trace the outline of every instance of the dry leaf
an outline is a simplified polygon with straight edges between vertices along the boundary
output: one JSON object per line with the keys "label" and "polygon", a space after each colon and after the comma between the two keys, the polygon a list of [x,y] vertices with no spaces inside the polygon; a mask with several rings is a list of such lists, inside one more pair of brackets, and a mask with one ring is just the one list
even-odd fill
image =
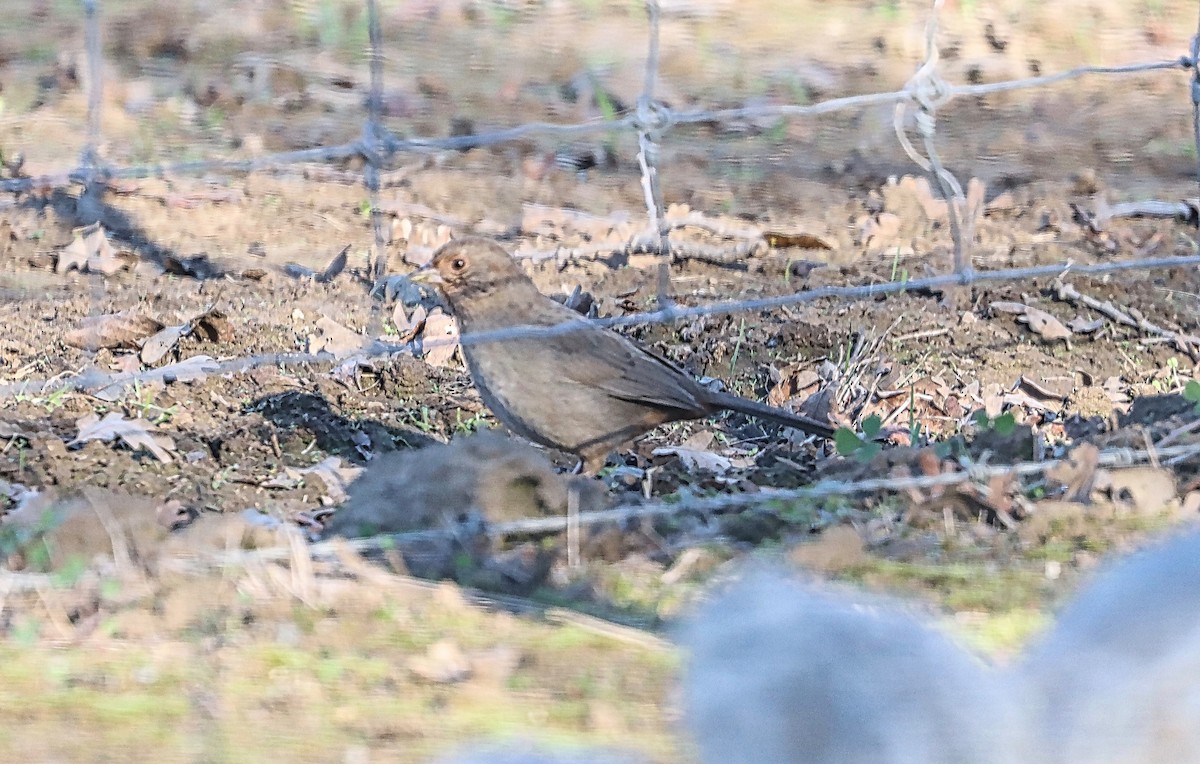
{"label": "dry leaf", "polygon": [[1024,315],[1017,319],[1028,325],[1030,329],[1046,340],[1069,340],[1073,333],[1053,315],[1037,308],[1026,306]]}
{"label": "dry leaf", "polygon": [[126,353],[128,354],[115,355],[109,368],[121,374],[133,374],[141,370],[143,366],[138,353]]}
{"label": "dry leaf", "polygon": [[89,256],[89,250],[87,244],[82,236],[77,235],[71,243],[59,251],[54,269],[56,274],[64,274],[74,269],[85,273]]}
{"label": "dry leaf", "polygon": [[458,330],[456,321],[439,308],[434,308],[427,317],[422,335],[422,358],[431,365],[443,368],[453,365],[453,358],[460,345],[457,340]]}
{"label": "dry leaf", "polygon": [[1143,516],[1155,515],[1171,507],[1178,497],[1178,491],[1174,474],[1168,470],[1148,465],[1141,465],[1120,469],[1099,471],[1093,490],[1106,492],[1114,504],[1121,505],[1132,514]]}
{"label": "dry leaf", "polygon": [[340,457],[332,456],[302,471],[306,474],[311,474],[317,477],[324,483],[327,495],[336,505],[344,502],[346,498],[346,488],[364,472],[364,468],[345,464]]}
{"label": "dry leaf", "polygon": [[907,191],[920,207],[928,219],[936,221],[946,218],[948,214],[948,206],[946,201],[935,196],[929,180],[925,177],[905,176],[898,183],[899,188]]}
{"label": "dry leaf", "polygon": [[1003,412],[1005,392],[998,383],[993,382],[988,384],[981,393],[981,397],[985,412],[990,418],[994,418],[998,416]]}
{"label": "dry leaf", "polygon": [[204,313],[192,320],[194,334],[209,342],[226,342],[232,339],[234,335],[233,325],[229,321],[224,313],[214,309]]}
{"label": "dry leaf", "polygon": [[299,487],[303,481],[303,476],[301,471],[294,468],[285,466],[282,470],[271,477],[258,483],[260,488],[290,490]]}
{"label": "dry leaf", "polygon": [[1089,502],[1099,466],[1099,450],[1095,445],[1085,443],[1074,448],[1056,465],[1047,470],[1046,475],[1048,479],[1063,485],[1066,489],[1063,496],[1066,501],[1075,502]]}
{"label": "dry leaf", "polygon": [[1058,392],[1022,374],[1018,379],[1016,387],[1021,388],[1045,401],[1061,403],[1065,401],[1069,395],[1070,389],[1063,393]]}
{"label": "dry leaf", "polygon": [[174,347],[183,336],[190,332],[192,326],[190,322],[180,325],[166,327],[146,339],[142,346],[139,356],[142,363],[149,366],[154,365]]}
{"label": "dry leaf", "polygon": [[400,343],[410,343],[424,328],[427,316],[427,312],[424,306],[418,305],[409,315],[405,310],[403,301],[397,301],[393,310],[392,321],[398,332]]}
{"label": "dry leaf", "polygon": [[[874,217],[867,217],[858,224],[858,239],[864,246],[875,250],[884,249],[892,249],[899,246],[899,237],[903,222],[901,217],[890,212],[882,212]],[[902,255],[912,254],[911,245],[906,245],[899,250]]]}
{"label": "dry leaf", "polygon": [[983,217],[985,208],[986,186],[980,179],[973,177],[968,181],[965,197],[965,208],[962,212],[965,224],[972,225]]}
{"label": "dry leaf", "polygon": [[97,224],[78,231],[74,240],[60,251],[55,266],[55,272],[62,274],[74,269],[84,272],[98,273],[109,276],[130,267],[137,258],[129,251],[116,250],[109,241],[103,227]]}
{"label": "dry leaf", "polygon": [[869,559],[864,541],[859,532],[849,525],[836,525],[825,530],[814,540],[806,541],[795,546],[788,555],[790,561],[806,569],[827,573],[839,572],[864,563]]}
{"label": "dry leaf", "polygon": [[210,310],[182,324],[164,328],[143,342],[140,358],[145,365],[153,365],[169,352],[183,337],[194,334],[206,340],[215,342],[231,338],[232,328],[222,312]]}
{"label": "dry leaf", "polygon": [[767,395],[767,401],[772,405],[778,407],[803,393],[811,394],[817,391],[821,381],[819,375],[810,368],[798,368],[794,366],[780,372],[779,377]]}
{"label": "dry leaf", "polygon": [[1016,199],[1011,191],[1003,191],[986,204],[985,211],[987,213],[1008,211],[1016,209],[1017,205]]}
{"label": "dry leaf", "polygon": [[74,347],[90,350],[104,348],[113,349],[118,348],[139,349],[144,339],[163,329],[161,322],[136,311],[131,310],[118,313],[86,318],[80,327],[65,333],[64,342]]}
{"label": "dry leaf", "polygon": [[701,430],[689,437],[681,445],[656,448],[651,453],[656,456],[671,455],[678,457],[688,471],[703,470],[720,476],[734,468],[743,469],[751,464],[751,460],[745,457],[731,458],[710,450],[714,438],[711,431]]}
{"label": "dry leaf", "polygon": [[98,273],[104,276],[111,276],[123,270],[130,269],[136,262],[137,258],[133,253],[126,250],[115,250],[101,230],[98,234],[99,244],[95,251],[90,255],[87,261],[87,270],[91,273]]}
{"label": "dry leaf", "polygon": [[691,449],[683,447],[660,447],[653,450],[652,454],[656,456],[676,456],[688,471],[704,471],[719,475],[727,472],[734,467],[732,459],[710,451]]}
{"label": "dry leaf", "polygon": [[175,447],[172,439],[162,436],[155,436],[144,419],[125,419],[120,412],[109,412],[102,420],[94,414],[89,414],[77,420],[78,435],[67,446],[79,445],[90,440],[110,441],[118,438],[132,449],[146,448],[160,462],[172,462],[171,452]]}
{"label": "dry leaf", "polygon": [[1017,315],[1017,321],[1028,325],[1031,330],[1046,340],[1062,340],[1069,341],[1073,334],[1071,330],[1054,316],[1046,311],[1017,302],[997,301],[990,304],[989,308],[993,314],[1004,313]]}
{"label": "dry leaf", "polygon": [[1047,402],[1033,396],[1022,389],[1018,388],[1010,392],[1003,395],[1001,399],[1003,407],[1018,406],[1030,411],[1046,412],[1056,410],[1057,406],[1061,401],[1054,400],[1050,402],[1056,405],[1048,405]]}
{"label": "dry leaf", "polygon": [[347,357],[363,348],[366,342],[367,338],[327,317],[324,316],[317,320],[315,327],[319,333],[318,337],[314,339],[310,346],[310,353],[328,352],[338,359]]}
{"label": "dry leaf", "polygon": [[801,231],[783,230],[769,230],[764,232],[763,236],[770,246],[777,248],[795,247],[806,249],[832,250],[833,246],[823,239],[815,235]]}

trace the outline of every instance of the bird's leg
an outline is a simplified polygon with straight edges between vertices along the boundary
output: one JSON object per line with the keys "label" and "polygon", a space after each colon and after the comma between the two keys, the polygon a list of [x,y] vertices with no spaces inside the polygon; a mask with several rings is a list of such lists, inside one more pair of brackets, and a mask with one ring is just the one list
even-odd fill
{"label": "bird's leg", "polygon": [[581,457],[575,466],[568,474],[573,475],[578,475],[582,473],[584,466],[585,460]]}

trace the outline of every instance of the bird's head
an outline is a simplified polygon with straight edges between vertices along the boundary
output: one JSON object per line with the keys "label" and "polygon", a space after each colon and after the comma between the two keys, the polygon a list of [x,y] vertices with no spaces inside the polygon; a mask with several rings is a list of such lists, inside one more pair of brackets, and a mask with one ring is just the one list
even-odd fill
{"label": "bird's head", "polygon": [[491,240],[478,237],[467,237],[449,242],[436,250],[429,264],[418,270],[410,277],[413,282],[435,286],[453,306],[458,300],[482,297],[496,291],[502,286],[516,282],[532,286],[532,283],[505,249]]}

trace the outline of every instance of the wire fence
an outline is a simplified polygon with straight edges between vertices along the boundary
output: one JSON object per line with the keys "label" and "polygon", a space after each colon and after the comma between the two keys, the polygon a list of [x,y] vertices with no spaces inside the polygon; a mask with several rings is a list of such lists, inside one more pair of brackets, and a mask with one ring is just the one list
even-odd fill
{"label": "wire fence", "polygon": [[[1195,140],[1200,147],[1200,65],[1197,61],[1197,40],[1177,58],[1115,66],[1082,66],[1055,73],[991,83],[951,84],[944,79],[939,68],[938,23],[944,0],[934,0],[926,28],[924,61],[901,90],[834,98],[808,104],[779,104],[722,109],[674,110],[655,97],[660,65],[659,36],[663,21],[657,0],[645,2],[648,25],[643,87],[635,108],[623,115],[571,124],[532,122],[501,130],[440,138],[396,136],[384,126],[381,117],[384,94],[384,45],[378,0],[364,0],[367,17],[369,84],[359,139],[345,143],[269,154],[254,159],[187,161],[121,167],[105,164],[99,153],[105,67],[101,43],[101,0],[81,0],[86,46],[87,111],[85,144],[78,167],[53,173],[0,180],[0,191],[23,192],[83,185],[83,193],[102,194],[111,181],[206,173],[248,173],[313,162],[334,163],[357,157],[363,161],[362,183],[371,198],[376,274],[382,276],[388,267],[378,194],[381,172],[401,155],[489,147],[535,136],[575,137],[623,131],[635,132],[649,229],[657,235],[657,249],[669,263],[671,247],[659,167],[660,146],[677,126],[770,118],[797,119],[884,105],[895,105],[893,125],[898,142],[916,167],[929,174],[949,204],[954,243],[955,272],[967,283],[971,279],[970,237],[961,229],[961,207],[967,203],[962,184],[944,165],[937,144],[938,112],[953,100],[1048,86],[1087,76],[1115,76],[1174,70],[1190,71]],[[912,111],[917,141],[910,137],[906,116]],[[671,307],[663,284],[663,309]]]}
{"label": "wire fence", "polygon": [[[186,161],[127,166],[110,166],[99,154],[105,69],[101,41],[101,0],[82,0],[87,94],[86,137],[78,166],[58,172],[0,180],[0,190],[17,193],[82,185],[82,196],[100,199],[113,181],[182,175],[250,173],[315,162],[336,163],[358,158],[362,163],[362,184],[369,198],[373,249],[371,271],[379,280],[389,272],[387,240],[380,197],[380,177],[400,156],[495,146],[536,136],[575,137],[626,131],[636,134],[642,191],[650,236],[639,239],[639,248],[661,256],[657,310],[623,317],[609,324],[674,321],[685,317],[767,309],[822,298],[852,299],[989,280],[1020,280],[1036,275],[1154,269],[1197,264],[1196,257],[1146,259],[1107,263],[1094,270],[1065,262],[1055,265],[976,273],[973,265],[971,221],[963,214],[967,202],[962,183],[945,166],[938,147],[938,113],[953,100],[1048,86],[1088,76],[1118,76],[1171,71],[1190,71],[1194,138],[1200,155],[1200,64],[1197,60],[1199,34],[1178,58],[1113,66],[1082,66],[1054,73],[990,83],[950,84],[941,75],[938,39],[943,0],[933,1],[925,32],[925,59],[902,89],[835,98],[810,103],[788,103],[720,109],[676,110],[655,97],[660,77],[660,31],[664,23],[658,0],[646,1],[647,41],[642,90],[633,109],[622,115],[567,124],[531,122],[500,130],[447,137],[399,137],[382,124],[385,49],[378,0],[364,0],[367,18],[369,86],[358,140],[243,159]],[[954,267],[950,274],[892,284],[820,289],[776,298],[722,301],[692,308],[678,308],[670,298],[671,233],[663,198],[660,147],[679,126],[774,118],[791,120],[886,105],[894,106],[893,126],[898,143],[917,168],[927,174],[948,204]],[[505,339],[521,332],[506,331],[459,339],[466,343]],[[236,363],[244,368],[280,359],[265,356]],[[375,353],[394,353],[398,348],[378,342]],[[562,326],[548,333],[569,332],[579,327]],[[12,389],[30,390],[36,383],[26,383]]]}
{"label": "wire fence", "polygon": [[[404,156],[496,146],[539,136],[567,138],[624,132],[636,137],[640,185],[650,236],[639,239],[640,247],[661,257],[657,309],[600,321],[607,326],[676,321],[687,318],[771,309],[823,299],[854,300],[907,291],[1075,273],[1093,274],[1199,265],[1200,255],[1116,260],[1089,265],[1066,262],[1022,268],[975,270],[972,252],[974,241],[964,185],[947,167],[939,147],[939,114],[952,101],[1049,86],[1085,77],[1115,77],[1174,71],[1190,73],[1194,140],[1200,157],[1200,25],[1189,49],[1175,58],[1111,66],[1082,66],[1056,72],[990,83],[951,84],[944,77],[938,42],[943,0],[934,0],[925,26],[925,57],[902,89],[833,98],[810,103],[781,103],[713,109],[674,109],[658,97],[662,60],[660,34],[666,22],[658,0],[645,2],[646,50],[640,94],[628,112],[574,123],[530,122],[502,129],[445,137],[401,137],[384,125],[386,47],[378,0],[365,0],[368,83],[358,139],[245,159],[192,160],[119,166],[105,162],[100,148],[104,140],[101,117],[106,71],[101,37],[102,1],[81,0],[85,48],[86,117],[82,150],[77,167],[32,176],[0,179],[0,190],[15,194],[81,185],[81,195],[100,199],[114,181],[183,175],[252,173],[317,162],[331,164],[360,159],[363,185],[369,199],[372,240],[371,272],[379,280],[391,271],[380,191],[383,174]],[[900,146],[916,168],[927,174],[947,204],[953,247],[953,269],[943,275],[861,286],[826,287],[773,297],[717,301],[695,306],[677,306],[671,298],[672,231],[664,199],[661,149],[681,126],[727,123],[765,118],[795,120],[892,105],[892,128]],[[53,385],[87,391],[161,378],[170,371],[155,370],[107,375],[92,372],[73,379],[30,380],[0,386],[0,396],[11,396]],[[215,366],[222,372],[236,372],[262,365],[313,362],[329,357],[324,354],[284,353],[232,359]],[[573,322],[556,327],[519,327],[456,338],[464,344],[510,339],[517,336],[561,334],[579,330],[583,325]],[[406,348],[378,341],[364,355],[385,355]],[[1187,207],[1169,209],[1190,215]]]}

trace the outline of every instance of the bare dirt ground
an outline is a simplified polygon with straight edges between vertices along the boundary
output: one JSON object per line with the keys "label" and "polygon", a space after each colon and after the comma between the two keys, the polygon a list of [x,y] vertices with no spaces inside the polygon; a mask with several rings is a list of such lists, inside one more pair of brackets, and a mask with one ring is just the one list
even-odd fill
{"label": "bare dirt ground", "polygon": [[[739,416],[659,429],[583,488],[584,510],[648,500],[687,501],[837,480],[934,475],[1069,455],[1069,464],[1045,476],[757,505],[748,511],[634,522],[585,534],[581,566],[568,568],[559,535],[433,548],[307,551],[301,538],[351,510],[390,530],[439,527],[472,509],[494,522],[564,511],[569,457],[471,437],[494,426],[457,356],[420,347],[366,359],[358,353],[372,339],[429,341],[441,327],[434,302],[409,290],[390,300],[367,279],[371,219],[356,167],[307,167],[284,173],[120,181],[95,205],[71,188],[0,197],[0,484],[6,503],[0,546],[13,573],[0,582],[0,701],[3,748],[36,760],[419,761],[465,738],[526,735],[557,744],[614,743],[661,762],[690,759],[674,728],[672,625],[708,583],[756,556],[915,597],[946,614],[949,627],[1000,659],[1018,648],[1098,560],[1200,510],[1194,456],[1120,469],[1097,465],[1098,451],[1195,444],[1198,274],[1195,267],[1006,283],[850,302],[825,299],[789,307],[623,329],[691,370],[749,396],[828,415],[848,432],[841,447],[803,442]],[[868,111],[786,123],[714,125],[670,134],[661,173],[681,255],[670,269],[674,298],[683,305],[920,278],[951,268],[947,210],[896,147],[888,113]],[[1114,202],[1195,194],[1185,74],[1095,80],[948,107],[939,134],[949,167],[974,186],[972,255],[977,269],[1197,254],[1196,225],[1172,218],[1097,218]],[[241,157],[355,137],[362,112],[361,18],[350,4],[258,4],[237,18],[181,4],[171,12],[115,1],[107,11],[103,155],[114,165],[216,155]],[[381,194],[393,273],[407,273],[452,234],[497,235],[523,256],[542,290],[565,297],[578,287],[602,317],[655,309],[658,258],[621,252],[645,214],[630,136],[579,143],[529,140],[496,148],[398,158]],[[583,119],[632,102],[640,87],[641,11],[592,3],[385,4],[385,31],[404,55],[389,56],[389,126],[407,134],[443,135],[536,119]],[[676,107],[742,105],[883,90],[901,85],[919,59],[925,14],[918,4],[772,4],[764,1],[666,17],[662,97]],[[1051,16],[1016,4],[949,4],[943,38],[948,79],[990,81],[1092,63],[1171,58],[1184,51],[1193,8],[1184,3],[1110,4],[1060,1]],[[84,79],[75,11],[45,2],[0,32],[0,154],[25,158],[3,175],[64,170],[83,145]],[[233,358],[324,351],[326,359],[229,371]],[[244,81],[246,51],[272,56],[269,83]],[[347,263],[328,279],[314,278],[347,247]],[[451,65],[464,48],[478,82]],[[879,421],[887,434],[878,453],[867,437]],[[77,228],[99,221],[108,244]],[[136,383],[107,385],[116,374],[141,374]]]}

